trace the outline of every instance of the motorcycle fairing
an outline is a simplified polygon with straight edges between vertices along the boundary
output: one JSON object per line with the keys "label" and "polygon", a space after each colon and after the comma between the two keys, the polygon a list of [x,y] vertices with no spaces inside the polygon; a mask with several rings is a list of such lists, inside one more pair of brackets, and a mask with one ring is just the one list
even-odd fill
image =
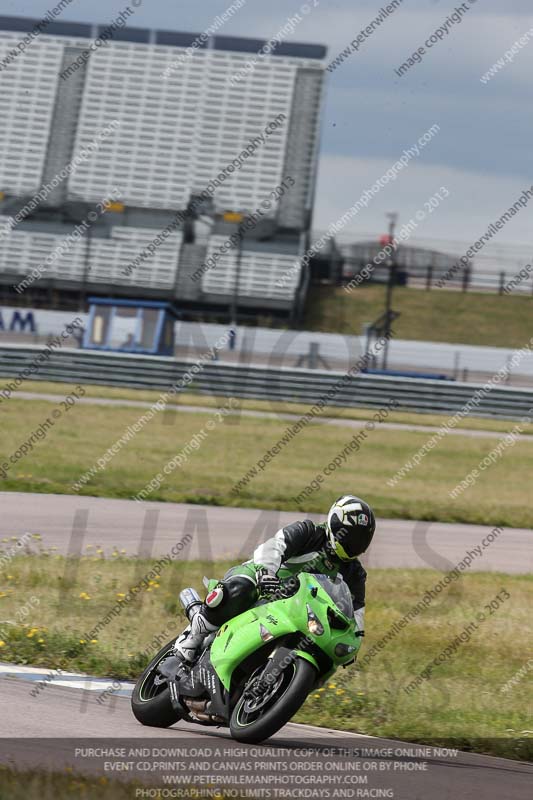
{"label": "motorcycle fairing", "polygon": [[[294,595],[288,598],[276,600],[256,606],[224,624],[218,632],[211,647],[210,660],[221,683],[226,690],[230,691],[233,672],[242,661],[263,646],[266,642],[297,633],[304,633],[308,640],[317,645],[335,664],[344,664],[352,660],[361,643],[361,639],[355,638],[355,620],[346,620],[346,630],[339,630],[329,626],[327,608],[337,609],[329,596],[319,584],[313,582],[313,576],[308,574],[300,574],[300,587]],[[319,618],[324,628],[324,635],[314,635],[308,631],[308,605]],[[335,647],[340,643],[351,645],[354,648],[349,655],[342,657],[335,653]],[[320,671],[318,663],[311,653],[297,649],[297,655],[309,661]]]}
{"label": "motorcycle fairing", "polygon": [[197,698],[205,694],[209,696],[211,702],[210,707],[210,713],[215,716],[229,718],[230,712],[229,695],[222,684],[218,675],[214,668],[210,658],[210,651],[206,650],[188,674],[177,680],[177,688],[181,697]]}

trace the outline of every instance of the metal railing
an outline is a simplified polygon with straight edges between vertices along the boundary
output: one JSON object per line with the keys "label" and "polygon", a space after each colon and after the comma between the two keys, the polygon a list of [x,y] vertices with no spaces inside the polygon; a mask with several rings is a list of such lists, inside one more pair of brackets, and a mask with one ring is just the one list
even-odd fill
{"label": "metal railing", "polygon": [[[255,366],[210,361],[200,369],[189,389],[202,394],[274,401],[298,402],[311,405],[323,397],[328,405],[344,407],[379,407],[387,400],[396,400],[403,411],[452,414],[462,409],[479,387],[475,384],[424,379],[357,374],[344,384],[340,383],[344,373],[294,368]],[[53,381],[162,391],[177,383],[190,369],[195,361],[64,348],[53,353],[21,382],[21,373],[35,362],[42,349],[34,346],[12,345],[0,347],[0,376],[5,379],[0,384],[0,394],[6,386],[17,384],[23,390],[25,380]],[[528,414],[533,405],[533,391],[502,387],[489,391],[472,413],[476,416],[518,419]]]}

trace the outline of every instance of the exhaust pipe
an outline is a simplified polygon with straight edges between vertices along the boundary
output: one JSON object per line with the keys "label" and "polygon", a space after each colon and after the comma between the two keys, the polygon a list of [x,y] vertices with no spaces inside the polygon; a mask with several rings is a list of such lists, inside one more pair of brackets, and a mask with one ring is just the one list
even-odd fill
{"label": "exhaust pipe", "polygon": [[201,722],[208,722],[222,724],[224,723],[224,718],[211,714],[210,711],[211,702],[207,700],[199,700],[186,697],[184,700],[185,704],[196,719]]}
{"label": "exhaust pipe", "polygon": [[200,606],[203,604],[201,598],[194,588],[186,588],[180,593],[179,598],[189,622],[191,622],[196,613],[200,610]]}

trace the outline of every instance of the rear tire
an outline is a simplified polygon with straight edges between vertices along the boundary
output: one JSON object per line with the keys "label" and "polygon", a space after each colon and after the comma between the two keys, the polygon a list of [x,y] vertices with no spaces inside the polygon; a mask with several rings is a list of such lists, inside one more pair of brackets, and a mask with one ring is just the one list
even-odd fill
{"label": "rear tire", "polygon": [[174,724],[181,718],[181,714],[173,709],[167,683],[155,684],[156,670],[163,659],[168,656],[173,649],[175,637],[161,649],[153,659],[139,678],[132,692],[131,705],[134,716],[141,724],[153,727],[165,728]]}
{"label": "rear tire", "polygon": [[233,738],[244,743],[256,744],[269,738],[281,729],[286,723],[290,721],[303,704],[314,686],[317,678],[317,669],[305,659],[297,658],[286,669],[281,691],[273,706],[254,721],[246,711],[246,695],[241,696],[235,707],[230,720],[230,731]]}

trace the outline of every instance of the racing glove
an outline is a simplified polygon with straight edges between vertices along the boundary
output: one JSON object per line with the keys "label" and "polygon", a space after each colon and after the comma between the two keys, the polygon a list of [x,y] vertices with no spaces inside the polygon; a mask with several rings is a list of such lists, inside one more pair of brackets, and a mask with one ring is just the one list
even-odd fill
{"label": "racing glove", "polygon": [[261,568],[256,571],[256,580],[260,595],[271,595],[279,591],[281,584],[280,580],[277,575],[270,573],[266,568]]}

